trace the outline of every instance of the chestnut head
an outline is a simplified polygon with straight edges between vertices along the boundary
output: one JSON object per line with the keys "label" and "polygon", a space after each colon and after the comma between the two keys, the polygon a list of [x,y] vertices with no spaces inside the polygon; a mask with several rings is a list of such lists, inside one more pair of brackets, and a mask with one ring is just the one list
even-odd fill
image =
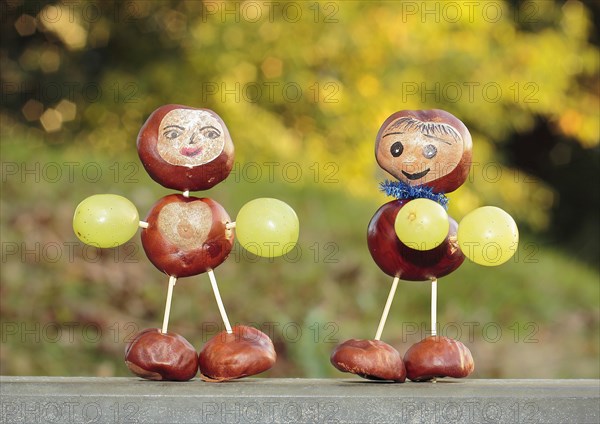
{"label": "chestnut head", "polygon": [[232,169],[234,157],[234,146],[227,128],[221,118],[210,109],[197,109],[185,106],[169,104],[159,107],[149,117],[140,130],[137,140],[137,147],[141,162],[151,177],[157,182],[167,188],[184,191],[207,190],[225,179]]}
{"label": "chestnut head", "polygon": [[368,340],[350,339],[337,346],[332,353],[330,360],[333,366],[341,371],[355,374],[367,379],[374,380],[389,380],[401,383],[405,381],[406,373],[402,358],[398,351],[388,344],[378,340]]}
{"label": "chestnut head", "polygon": [[435,110],[404,110],[394,113],[384,121],[376,137],[375,152],[376,159],[380,167],[401,181],[412,186],[424,186],[431,187],[435,193],[445,193],[453,191],[463,184],[468,175],[471,163],[472,151],[472,141],[469,131],[461,121],[446,111],[434,109]]}
{"label": "chestnut head", "polygon": [[413,381],[427,381],[437,377],[445,377],[462,378],[466,377],[474,371],[474,362],[470,351],[462,342],[441,336],[430,336],[411,346],[405,354],[404,359],[408,378]]}

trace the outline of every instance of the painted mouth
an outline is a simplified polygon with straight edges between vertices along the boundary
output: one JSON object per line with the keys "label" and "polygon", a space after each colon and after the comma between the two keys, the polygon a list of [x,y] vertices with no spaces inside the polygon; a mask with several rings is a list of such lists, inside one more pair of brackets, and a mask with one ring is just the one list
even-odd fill
{"label": "painted mouth", "polygon": [[407,178],[410,180],[417,180],[425,176],[431,170],[428,168],[422,172],[410,174],[405,171],[402,171],[402,174]]}
{"label": "painted mouth", "polygon": [[202,152],[203,148],[202,146],[185,146],[180,149],[180,153],[185,156],[188,157],[192,157],[196,156]]}

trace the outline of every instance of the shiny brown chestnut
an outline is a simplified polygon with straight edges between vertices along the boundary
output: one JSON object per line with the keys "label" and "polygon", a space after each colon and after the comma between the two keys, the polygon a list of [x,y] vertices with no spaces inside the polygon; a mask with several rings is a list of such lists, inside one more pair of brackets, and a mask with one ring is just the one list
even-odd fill
{"label": "shiny brown chestnut", "polygon": [[234,158],[234,146],[225,123],[216,113],[208,109],[198,109],[176,104],[168,104],[160,107],[153,112],[141,128],[137,140],[138,154],[145,169],[154,180],[165,187],[182,191],[207,190],[227,178],[232,169]]}
{"label": "shiny brown chestnut", "polygon": [[221,382],[259,374],[271,368],[276,363],[276,353],[271,339],[264,333],[252,327],[244,326],[234,326],[231,334],[224,331],[211,338],[204,346],[199,355],[199,367],[202,380],[210,382]]}
{"label": "shiny brown chestnut", "polygon": [[465,258],[459,247],[456,236],[458,225],[455,220],[448,216],[450,226],[448,235],[444,241],[434,249],[423,251],[412,249],[401,242],[396,234],[394,227],[396,217],[399,211],[409,200],[394,200],[383,205],[375,214],[369,223],[367,235],[368,247],[373,259],[383,272],[393,277],[397,276],[404,280],[413,281],[423,281],[441,277],[451,273],[461,265]]}
{"label": "shiny brown chestnut", "polygon": [[398,351],[388,344],[378,340],[368,340],[350,339],[337,346],[332,353],[330,360],[334,367],[341,371],[356,374],[364,378],[374,380],[389,380],[401,383],[405,381],[406,375],[406,370],[401,356]]}
{"label": "shiny brown chestnut", "polygon": [[182,195],[173,194],[162,198],[151,209],[146,219],[148,227],[141,231],[142,246],[149,260],[161,271],[170,276],[181,277],[196,275],[218,266],[228,257],[233,245],[234,235],[232,230],[226,228],[226,224],[232,221],[222,206],[214,200],[207,198],[186,197]]}
{"label": "shiny brown chestnut", "polygon": [[431,187],[435,193],[447,193],[455,190],[464,183],[470,170],[472,153],[472,138],[466,126],[457,118],[446,111],[434,109],[435,110],[404,110],[394,113],[384,121],[376,137],[375,152],[376,159],[380,167],[401,181],[412,186],[424,186]]}
{"label": "shiny brown chestnut", "polygon": [[175,333],[163,333],[157,328],[149,328],[138,333],[126,347],[125,354],[125,362],[130,371],[142,378],[153,380],[187,381],[193,378],[197,374],[198,364],[197,353],[194,347],[183,337]]}
{"label": "shiny brown chestnut", "polygon": [[413,381],[426,381],[436,378],[446,377],[461,378],[466,377],[474,371],[474,362],[470,351],[462,342],[441,336],[430,336],[411,346],[405,354],[404,359],[408,378]]}

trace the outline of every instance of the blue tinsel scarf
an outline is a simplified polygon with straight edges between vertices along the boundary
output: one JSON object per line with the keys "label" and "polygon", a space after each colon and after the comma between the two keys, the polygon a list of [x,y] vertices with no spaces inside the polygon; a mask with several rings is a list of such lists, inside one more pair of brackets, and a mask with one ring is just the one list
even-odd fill
{"label": "blue tinsel scarf", "polygon": [[400,181],[392,181],[386,180],[380,183],[380,190],[387,194],[386,195],[394,197],[397,199],[407,199],[424,198],[432,200],[440,204],[447,210],[448,206],[448,198],[442,193],[433,193],[432,188],[424,186],[412,186]]}

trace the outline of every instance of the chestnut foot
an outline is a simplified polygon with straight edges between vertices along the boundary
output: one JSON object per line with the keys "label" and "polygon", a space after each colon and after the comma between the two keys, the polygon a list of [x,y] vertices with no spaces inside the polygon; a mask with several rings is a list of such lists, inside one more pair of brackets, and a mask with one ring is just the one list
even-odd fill
{"label": "chestnut foot", "polygon": [[125,362],[130,371],[140,377],[151,380],[163,380],[186,381],[191,379],[196,375],[198,367],[197,353],[194,347],[183,337],[175,333],[163,333],[157,328],[150,328],[139,332],[127,346],[125,352]]}
{"label": "chestnut foot", "polygon": [[443,336],[430,336],[411,346],[405,354],[404,359],[408,378],[413,381],[427,381],[439,377],[446,377],[463,378],[468,376],[474,369],[474,362],[470,351],[463,343]]}
{"label": "chestnut foot", "polygon": [[231,335],[225,331],[216,335],[205,344],[199,355],[199,367],[202,380],[210,382],[220,382],[254,375],[270,369],[276,361],[276,353],[272,342],[266,334],[252,327],[244,326],[233,326]]}
{"label": "chestnut foot", "polygon": [[339,345],[334,350],[330,359],[334,367],[341,371],[356,374],[364,378],[374,380],[390,380],[401,383],[405,381],[406,375],[406,370],[401,356],[398,351],[386,343],[378,340],[366,340],[350,339]]}

